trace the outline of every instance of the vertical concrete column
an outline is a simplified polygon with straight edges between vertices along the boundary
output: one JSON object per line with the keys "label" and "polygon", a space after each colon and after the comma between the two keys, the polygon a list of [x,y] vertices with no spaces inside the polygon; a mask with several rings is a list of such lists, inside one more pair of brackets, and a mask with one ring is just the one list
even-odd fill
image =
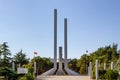
{"label": "vertical concrete column", "polygon": [[62,47],[59,47],[59,69],[62,69]]}
{"label": "vertical concrete column", "polygon": [[66,69],[68,64],[66,63],[68,63],[67,60],[67,18],[65,18],[64,21],[64,53],[65,63],[65,67]]}
{"label": "vertical concrete column", "polygon": [[89,65],[89,75],[92,79],[92,62],[90,62]]}
{"label": "vertical concrete column", "polygon": [[18,66],[20,69],[21,66],[19,62]]}
{"label": "vertical concrete column", "polygon": [[99,74],[98,69],[98,60],[96,60],[96,65],[95,63],[96,69],[96,80],[98,80],[99,75],[98,72]]}
{"label": "vertical concrete column", "polygon": [[34,73],[36,73],[36,62],[34,62]]}
{"label": "vertical concrete column", "polygon": [[54,9],[54,68],[57,68],[57,9]]}
{"label": "vertical concrete column", "polygon": [[106,63],[104,63],[104,70],[106,70]]}
{"label": "vertical concrete column", "polygon": [[113,70],[114,66],[113,62],[111,62],[111,70]]}
{"label": "vertical concrete column", "polygon": [[12,70],[14,73],[15,69],[15,64],[13,60],[12,65]]}

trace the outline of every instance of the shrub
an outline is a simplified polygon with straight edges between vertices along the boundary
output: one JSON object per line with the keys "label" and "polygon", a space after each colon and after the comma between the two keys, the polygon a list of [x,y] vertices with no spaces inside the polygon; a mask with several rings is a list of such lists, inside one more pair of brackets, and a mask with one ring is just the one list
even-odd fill
{"label": "shrub", "polygon": [[34,80],[33,74],[32,76],[29,72],[27,75],[26,73],[26,80]]}
{"label": "shrub", "polygon": [[[97,71],[99,72],[99,79],[105,79],[105,76],[104,76],[106,72],[106,70],[101,70]],[[96,75],[96,71],[94,66],[92,73],[92,78],[95,79]]]}
{"label": "shrub", "polygon": [[28,67],[28,73],[33,74],[34,73],[34,69],[30,64]]}
{"label": "shrub", "polygon": [[25,75],[24,77],[22,77],[18,80],[26,80],[26,79]]}
{"label": "shrub", "polygon": [[95,79],[95,68],[94,66],[92,73],[92,78]]}
{"label": "shrub", "polygon": [[0,71],[0,75],[6,77],[4,78],[8,78],[8,80],[17,80],[18,76],[16,73],[9,69],[10,68],[4,67],[6,68],[1,68]]}
{"label": "shrub", "polygon": [[117,79],[119,75],[117,71],[112,70],[108,70],[105,75],[105,79],[111,80],[116,79]]}
{"label": "shrub", "polygon": [[12,71],[11,70],[8,74],[8,80],[18,80],[18,76],[17,73],[16,73]]}
{"label": "shrub", "polygon": [[27,74],[19,79],[20,80],[35,80],[33,76],[34,75],[32,75],[29,73],[27,73]]}
{"label": "shrub", "polygon": [[106,70],[99,70],[99,79],[105,79],[105,76],[104,75],[106,74]]}

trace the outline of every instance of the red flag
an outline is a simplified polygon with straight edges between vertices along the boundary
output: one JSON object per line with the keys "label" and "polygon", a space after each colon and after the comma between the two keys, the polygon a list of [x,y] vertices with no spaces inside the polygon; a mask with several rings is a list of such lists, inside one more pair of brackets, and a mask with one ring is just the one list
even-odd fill
{"label": "red flag", "polygon": [[37,55],[37,52],[35,50],[34,53],[35,54]]}

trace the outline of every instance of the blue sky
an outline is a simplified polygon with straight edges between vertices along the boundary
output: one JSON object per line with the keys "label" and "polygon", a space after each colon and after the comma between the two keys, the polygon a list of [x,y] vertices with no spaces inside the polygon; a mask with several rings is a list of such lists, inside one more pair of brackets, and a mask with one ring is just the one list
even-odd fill
{"label": "blue sky", "polygon": [[13,55],[22,49],[26,54],[28,58],[29,57],[31,58],[34,56],[32,52],[37,51],[39,56],[46,57],[53,57],[53,13],[54,9],[58,9],[58,47],[63,45],[64,40],[63,31],[64,26],[63,25],[63,20],[64,18],[68,18],[68,57],[71,58],[80,58],[81,55],[85,53],[86,50],[90,51],[88,52],[90,53],[96,50],[100,47],[102,47],[110,44],[117,43],[118,45],[119,50],[120,48],[120,36],[119,38],[120,32],[120,0],[0,0],[0,43],[7,42]]}

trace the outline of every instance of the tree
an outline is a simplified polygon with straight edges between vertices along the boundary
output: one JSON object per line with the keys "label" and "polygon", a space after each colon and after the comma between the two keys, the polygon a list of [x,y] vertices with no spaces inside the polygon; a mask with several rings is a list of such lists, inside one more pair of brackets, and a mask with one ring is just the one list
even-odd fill
{"label": "tree", "polygon": [[37,72],[38,75],[52,68],[53,66],[53,64],[51,63],[49,58],[44,58],[46,57],[43,58],[39,56],[37,56],[33,58],[32,61],[32,65],[34,65],[34,60],[36,62]]}
{"label": "tree", "polygon": [[0,57],[3,56],[1,59],[2,63],[3,66],[7,66],[11,58],[10,59],[11,52],[10,54],[9,45],[8,47],[7,42],[4,42],[4,43],[0,45]]}
{"label": "tree", "polygon": [[[1,61],[1,57],[2,53],[0,49],[0,59]],[[1,44],[0,46],[1,48]]]}
{"label": "tree", "polygon": [[23,64],[27,64],[29,62],[29,58],[26,58],[25,52],[24,54],[21,49],[15,56],[14,54],[14,60],[17,64],[21,64],[22,67]]}
{"label": "tree", "polygon": [[1,62],[1,57],[2,53],[1,48],[1,44],[0,47],[0,64]]}
{"label": "tree", "polygon": [[120,72],[120,58],[116,63],[114,68],[115,68],[116,71]]}
{"label": "tree", "polygon": [[70,69],[71,68],[73,70],[78,72],[79,71],[79,67],[77,67],[77,62],[79,61],[75,58],[71,60],[68,65]]}
{"label": "tree", "polygon": [[80,74],[86,74],[87,72],[87,67],[90,65],[88,65],[90,61],[89,58],[90,57],[86,54],[83,54],[80,59],[79,59],[77,63],[77,67],[79,67],[79,70]]}

